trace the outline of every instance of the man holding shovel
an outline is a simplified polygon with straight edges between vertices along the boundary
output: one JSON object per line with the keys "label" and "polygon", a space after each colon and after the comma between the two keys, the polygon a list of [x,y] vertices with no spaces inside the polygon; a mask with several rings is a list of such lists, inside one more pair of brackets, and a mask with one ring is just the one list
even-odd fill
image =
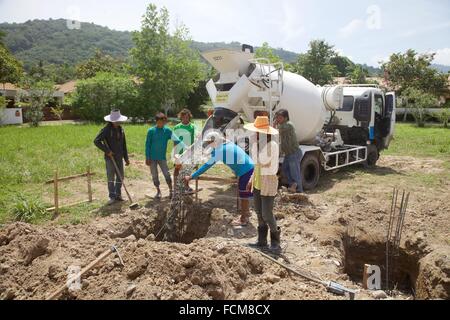
{"label": "man holding shovel", "polygon": [[[99,149],[105,153],[106,170],[108,182],[109,200],[107,204],[111,205],[115,203],[124,201],[121,195],[122,183],[122,179],[124,176],[124,160],[127,167],[130,165],[126,142],[125,133],[120,124],[128,120],[126,116],[121,115],[120,110],[113,110],[110,115],[104,117],[107,124],[99,133],[93,142]],[[113,160],[114,159],[117,166],[117,171]]]}

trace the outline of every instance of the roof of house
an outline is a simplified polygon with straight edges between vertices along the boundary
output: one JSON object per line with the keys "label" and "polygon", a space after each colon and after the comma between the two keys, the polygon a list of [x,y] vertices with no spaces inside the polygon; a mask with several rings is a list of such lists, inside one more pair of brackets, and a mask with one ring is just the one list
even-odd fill
{"label": "roof of house", "polygon": [[14,85],[15,84],[9,83],[1,83],[0,86],[0,90],[4,90],[2,89],[9,90],[16,90],[19,88]]}
{"label": "roof of house", "polygon": [[56,85],[56,90],[64,93],[65,94],[74,92],[76,89],[77,80],[72,80],[70,81],[60,85]]}

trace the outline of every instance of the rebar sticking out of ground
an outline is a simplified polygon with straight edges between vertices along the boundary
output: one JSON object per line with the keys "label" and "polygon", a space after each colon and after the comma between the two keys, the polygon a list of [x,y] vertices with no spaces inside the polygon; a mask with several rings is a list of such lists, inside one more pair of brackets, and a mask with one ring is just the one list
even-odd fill
{"label": "rebar sticking out of ground", "polygon": [[[390,277],[393,272],[395,265],[395,258],[399,256],[400,247],[405,218],[410,196],[410,193],[405,191],[402,192],[402,198],[400,202],[400,206],[398,206],[399,190],[394,187],[393,191],[390,215],[386,239],[386,260],[385,264],[386,280],[386,290],[389,291],[390,289]],[[395,234],[394,231],[394,224],[395,226]]]}

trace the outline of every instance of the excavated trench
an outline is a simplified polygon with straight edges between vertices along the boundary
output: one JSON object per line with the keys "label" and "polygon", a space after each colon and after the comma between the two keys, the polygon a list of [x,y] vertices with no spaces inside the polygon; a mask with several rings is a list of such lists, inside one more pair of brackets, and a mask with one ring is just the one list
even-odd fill
{"label": "excavated trench", "polygon": [[211,223],[210,219],[212,211],[200,205],[193,203],[192,200],[184,202],[181,212],[178,212],[173,223],[168,223],[168,220],[170,213],[168,209],[159,212],[158,216],[155,220],[152,227],[151,233],[155,235],[155,241],[166,241],[187,244],[189,244],[198,239],[204,238],[208,233]]}
{"label": "excavated trench", "polygon": [[421,257],[410,253],[401,248],[399,249],[397,254],[390,259],[389,276],[389,286],[387,286],[386,279],[386,244],[383,242],[371,242],[367,240],[356,239],[347,234],[342,239],[344,247],[344,272],[348,274],[351,280],[358,283],[362,283],[365,264],[379,266],[381,270],[381,288],[384,290],[390,290],[395,289],[409,295],[415,296],[419,274],[419,265]]}

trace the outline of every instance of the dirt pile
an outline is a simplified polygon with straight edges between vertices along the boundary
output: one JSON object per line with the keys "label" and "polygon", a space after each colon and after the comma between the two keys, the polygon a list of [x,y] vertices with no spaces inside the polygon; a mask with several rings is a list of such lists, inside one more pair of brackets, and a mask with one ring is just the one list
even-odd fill
{"label": "dirt pile", "polygon": [[[112,255],[81,278],[81,289],[64,293],[62,299],[346,299],[326,292],[324,288],[291,275],[283,268],[265,259],[245,245],[255,241],[257,221],[253,213],[250,227],[236,228],[229,225],[235,217],[231,212],[236,212],[235,188],[210,184],[200,196],[200,203],[186,202],[188,206],[179,218],[178,243],[160,242],[170,207],[168,201],[150,201],[144,209],[129,212],[126,206],[97,212],[100,216],[88,224],[64,226],[57,225],[33,226],[21,223],[13,223],[0,228],[0,299],[43,299],[65,282],[71,270],[84,267],[113,245],[118,247],[124,262],[124,267],[117,255]],[[387,157],[380,161],[381,165],[368,174],[349,171],[323,177],[321,189],[307,196],[283,193],[277,199],[274,212],[282,231],[283,261],[289,260],[291,268],[305,270],[324,280],[335,281],[351,289],[357,290],[357,299],[450,299],[450,266],[448,181],[438,181],[433,189],[419,183],[411,174],[411,170],[436,172],[444,166],[435,161],[417,161],[412,164],[398,157]],[[384,276],[386,231],[389,221],[391,188],[400,186],[412,192],[399,251],[391,281],[396,283],[399,290],[391,297],[382,291],[373,292],[361,289],[363,264],[379,265]],[[380,183],[370,183],[374,179]]]}
{"label": "dirt pile", "polygon": [[[0,296],[4,299],[43,299],[67,280],[70,268],[82,268],[115,243],[118,247],[125,265],[122,266],[118,257],[113,255],[86,274],[81,281],[81,290],[67,292],[60,298],[69,299],[286,299],[333,299],[337,297],[325,292],[323,288],[290,276],[286,270],[266,260],[250,249],[241,246],[234,241],[214,235],[214,230],[222,230],[222,220],[218,223],[213,219],[208,239],[196,240],[189,244],[154,242],[154,229],[162,224],[158,220],[158,214],[152,210],[144,209],[139,211],[101,220],[88,226],[50,227],[39,228],[20,223],[10,224],[0,232]],[[227,220],[232,215],[222,211]],[[221,209],[215,209],[216,218]]]}

